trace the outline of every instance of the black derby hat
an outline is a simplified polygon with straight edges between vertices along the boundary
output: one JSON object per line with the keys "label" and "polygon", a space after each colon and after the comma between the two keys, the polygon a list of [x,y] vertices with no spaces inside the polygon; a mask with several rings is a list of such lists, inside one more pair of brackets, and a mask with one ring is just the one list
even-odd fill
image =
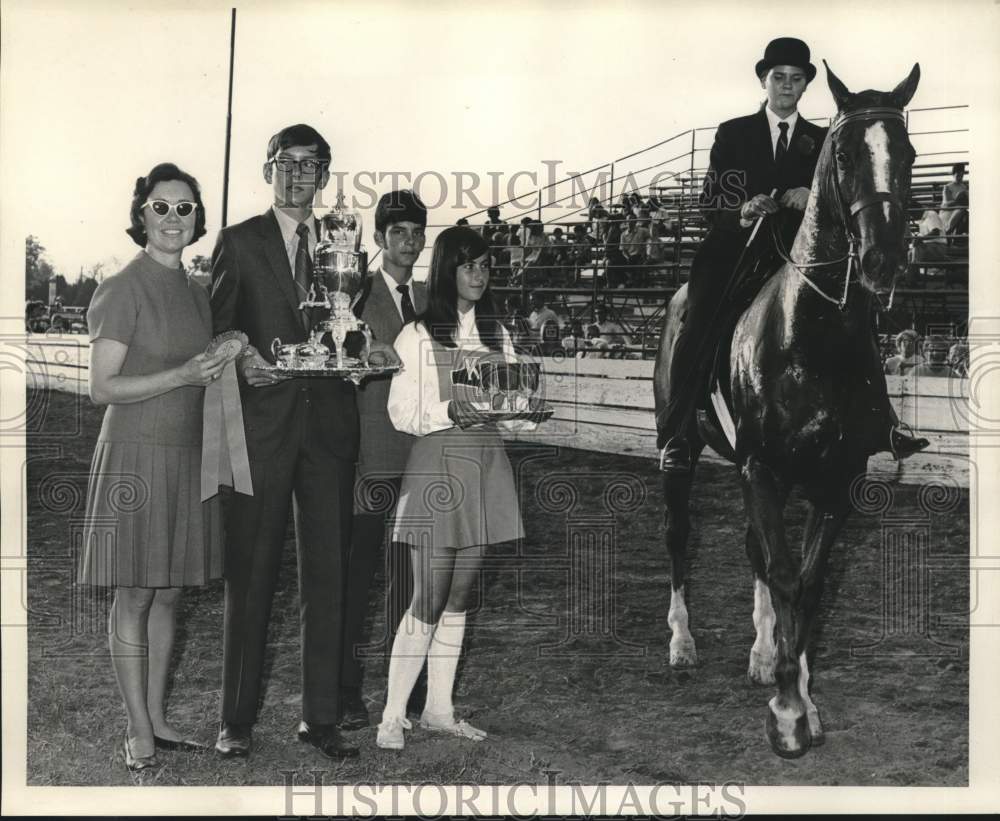
{"label": "black derby hat", "polygon": [[755,72],[759,79],[772,68],[779,65],[787,65],[801,67],[807,73],[807,81],[811,82],[816,74],[816,68],[810,61],[810,49],[805,42],[796,38],[786,37],[773,39],[767,46],[763,58],[756,63]]}

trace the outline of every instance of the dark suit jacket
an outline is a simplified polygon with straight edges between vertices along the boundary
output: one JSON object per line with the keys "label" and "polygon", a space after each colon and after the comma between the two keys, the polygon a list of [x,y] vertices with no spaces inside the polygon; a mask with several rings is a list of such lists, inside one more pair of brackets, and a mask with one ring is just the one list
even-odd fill
{"label": "dark suit jacket", "polygon": [[743,230],[739,223],[739,211],[743,204],[758,194],[769,194],[776,188],[778,197],[790,188],[811,186],[819,155],[827,130],[808,122],[800,115],[790,139],[788,150],[780,165],[775,164],[768,121],[763,108],[755,114],[726,121],[718,126],[710,157],[710,169],[703,186],[700,205],[712,227],[733,231]]}
{"label": "dark suit jacket", "polygon": [[[215,334],[234,329],[246,332],[251,344],[269,361],[273,361],[270,344],[277,337],[284,343],[305,342],[307,335],[300,314],[293,279],[277,219],[270,209],[265,213],[221,230],[213,256],[211,307]],[[358,418],[353,385],[345,380],[299,378],[264,387],[240,386],[248,451],[251,460],[267,459],[282,447],[298,446],[296,439],[301,433],[297,420],[298,404],[305,395],[327,422],[314,434],[314,445],[348,461],[355,460],[358,446]]]}
{"label": "dark suit jacket", "polygon": [[[388,416],[387,405],[392,376],[367,378],[358,389],[357,398],[361,429],[361,439],[358,466],[358,477],[374,473],[399,476],[403,474],[411,447],[416,437],[396,430]],[[393,343],[404,325],[380,269],[368,275],[362,298],[356,307],[360,317],[369,325],[376,339],[389,344]],[[426,289],[423,283],[413,282],[414,307],[418,314],[426,308]]]}
{"label": "dark suit jacket", "polygon": [[[776,200],[789,188],[811,186],[826,129],[808,122],[800,115],[790,139],[789,147],[780,165],[775,164],[767,116],[762,108],[757,113],[727,121],[718,126],[700,199],[700,207],[711,229],[700,245],[692,266],[689,297],[698,300],[708,295],[705,289],[714,290],[725,285],[744,248],[751,229],[740,226],[740,209],[744,203],[761,193],[769,195],[777,188]],[[801,222],[802,212],[783,208],[774,218],[785,246],[790,247]],[[744,260],[748,265],[762,257],[773,258],[773,243],[769,230],[761,230],[755,239],[753,252]]]}

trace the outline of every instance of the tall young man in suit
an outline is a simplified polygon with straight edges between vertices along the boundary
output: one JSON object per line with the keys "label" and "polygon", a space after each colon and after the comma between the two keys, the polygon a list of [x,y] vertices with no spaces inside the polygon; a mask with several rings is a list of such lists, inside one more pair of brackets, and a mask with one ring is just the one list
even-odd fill
{"label": "tall young man in suit", "polygon": [[[398,499],[401,481],[414,437],[396,430],[388,417],[387,406],[391,377],[371,378],[364,381],[357,392],[361,431],[355,498],[355,513],[348,573],[346,620],[341,697],[343,708],[342,729],[351,729],[369,725],[368,713],[361,696],[362,671],[359,654],[371,583],[382,553],[381,548]],[[413,267],[425,245],[427,209],[414,191],[401,189],[381,196],[375,211],[374,240],[382,250],[380,268],[370,274],[354,311],[369,325],[378,340],[392,344],[402,327],[426,307],[425,284],[412,282]],[[386,552],[386,626],[385,653],[388,658],[397,627],[412,598],[413,586],[409,546],[389,541]],[[416,687],[410,701],[418,712],[422,707],[422,695]]]}
{"label": "tall young man in suit", "polygon": [[[768,99],[757,113],[724,122],[718,126],[699,205],[711,228],[695,255],[687,287],[687,314],[676,340],[670,364],[670,393],[663,429],[670,432],[662,463],[664,471],[681,473],[691,470],[687,438],[707,365],[719,340],[729,306],[719,302],[736,275],[755,269],[765,274],[779,265],[768,224],[762,225],[750,247],[746,248],[755,221],[762,217],[776,221],[776,231],[785,248],[790,248],[801,223],[826,130],[803,119],[796,106],[816,73],[806,42],[784,36],[771,41],[754,69]],[[880,363],[873,361],[871,371],[872,405],[878,409],[879,424],[887,427],[883,448],[903,458],[928,445],[927,440],[907,436],[896,428],[897,420],[888,399]]]}
{"label": "tall young man in suit", "polygon": [[213,257],[212,313],[215,333],[236,329],[246,333],[254,350],[240,361],[240,390],[254,495],[232,494],[226,512],[224,659],[221,725],[215,749],[223,756],[247,756],[251,749],[251,728],[256,720],[269,616],[284,545],[289,507],[294,507],[300,603],[302,668],[302,714],[297,736],[333,759],[357,755],[357,748],[345,742],[338,733],[340,664],[342,654],[344,569],[351,522],[354,467],[358,444],[358,419],[353,385],[338,379],[282,378],[261,368],[269,363],[271,340],[293,343],[306,341],[312,317],[298,309],[312,277],[312,259],[318,236],[312,209],[315,196],[329,181],[330,146],[316,130],[306,124],[284,128],[270,140],[262,176],[273,189],[273,205],[263,214],[221,230]]}

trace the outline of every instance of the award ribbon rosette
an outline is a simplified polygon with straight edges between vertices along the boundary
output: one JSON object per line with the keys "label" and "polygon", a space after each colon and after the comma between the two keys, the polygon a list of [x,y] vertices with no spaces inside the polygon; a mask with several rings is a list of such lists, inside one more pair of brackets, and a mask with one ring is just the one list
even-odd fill
{"label": "award ribbon rosette", "polygon": [[201,468],[201,500],[205,501],[218,493],[220,486],[232,486],[236,492],[252,496],[253,492],[235,360],[248,348],[248,337],[240,331],[229,331],[215,337],[206,349],[208,355],[224,352],[228,359],[218,380],[207,385],[204,394],[202,459]]}

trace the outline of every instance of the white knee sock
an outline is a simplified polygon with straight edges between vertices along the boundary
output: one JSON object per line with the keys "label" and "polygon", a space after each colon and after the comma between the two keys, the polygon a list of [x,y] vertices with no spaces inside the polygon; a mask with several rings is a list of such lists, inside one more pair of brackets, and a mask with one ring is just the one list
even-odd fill
{"label": "white knee sock", "polygon": [[430,713],[451,715],[453,711],[452,693],[466,625],[466,613],[444,611],[436,627],[430,646],[427,659],[428,679],[428,689],[425,710]]}
{"label": "white knee sock", "polygon": [[407,702],[427,655],[435,625],[428,624],[415,617],[408,608],[404,614],[394,640],[389,664],[387,701],[383,715],[383,720],[390,717],[405,718]]}

